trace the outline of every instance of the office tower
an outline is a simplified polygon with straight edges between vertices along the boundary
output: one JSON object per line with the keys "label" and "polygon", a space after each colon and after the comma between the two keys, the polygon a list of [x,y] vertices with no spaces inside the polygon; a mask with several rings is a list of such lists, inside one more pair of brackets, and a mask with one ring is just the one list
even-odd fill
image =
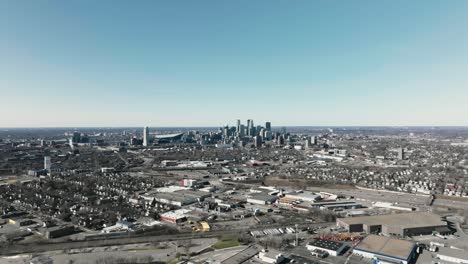
{"label": "office tower", "polygon": [[285,136],[281,135],[277,138],[277,144],[280,145],[284,145],[285,142],[284,137]]}
{"label": "office tower", "polygon": [[77,132],[74,132],[72,138],[73,143],[80,143],[81,141],[81,133]]}
{"label": "office tower", "polygon": [[258,134],[264,138],[266,138],[266,133],[265,135],[266,130],[263,128],[260,129]]}
{"label": "office tower", "polygon": [[237,135],[240,135],[241,131],[241,122],[238,118],[237,123],[236,131]]}
{"label": "office tower", "polygon": [[245,129],[245,125],[241,124],[240,129],[239,137],[240,135],[241,137],[245,135],[246,134],[245,131],[246,127]]}
{"label": "office tower", "polygon": [[149,143],[148,140],[149,142],[149,127],[145,126],[147,127],[144,127],[143,132],[143,146],[147,147]]}
{"label": "office tower", "polygon": [[262,145],[262,141],[263,141],[261,136],[255,136],[254,139],[254,144],[256,148],[260,148]]}
{"label": "office tower", "polygon": [[265,125],[265,127],[267,131],[271,131],[271,122],[266,122]]}
{"label": "office tower", "polygon": [[51,157],[49,156],[45,156],[44,159],[44,169],[48,171],[50,171],[51,167]]}
{"label": "office tower", "polygon": [[318,144],[318,137],[317,136],[313,136],[312,141],[313,144],[316,145]]}
{"label": "office tower", "polygon": [[398,151],[398,159],[400,160],[404,160],[405,158],[405,153],[404,148],[400,148]]}
{"label": "office tower", "polygon": [[249,136],[253,137],[254,135],[255,137],[255,127],[251,126],[249,132]]}

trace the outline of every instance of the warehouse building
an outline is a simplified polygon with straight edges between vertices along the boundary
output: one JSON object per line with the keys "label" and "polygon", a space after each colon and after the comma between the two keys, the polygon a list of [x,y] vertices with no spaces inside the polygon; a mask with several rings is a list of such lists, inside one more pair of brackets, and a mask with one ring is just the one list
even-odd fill
{"label": "warehouse building", "polygon": [[321,239],[315,239],[307,244],[307,249],[311,251],[319,250],[327,252],[329,255],[336,256],[343,254],[346,251],[347,247],[344,243],[336,241]]}
{"label": "warehouse building", "polygon": [[274,203],[278,198],[277,196],[265,194],[255,194],[246,199],[248,203],[257,204],[263,205],[270,204]]}
{"label": "warehouse building", "polygon": [[329,202],[317,202],[311,205],[314,207],[319,208],[323,210],[325,209],[329,210],[354,209],[362,208],[363,207],[361,203],[354,201],[333,201]]}
{"label": "warehouse building", "polygon": [[75,227],[70,225],[66,225],[62,226],[57,226],[49,228],[45,231],[45,237],[48,239],[52,239],[61,237],[69,235],[76,233]]}
{"label": "warehouse building", "polygon": [[414,242],[404,240],[394,239],[385,236],[369,235],[354,248],[353,254],[367,258],[374,259],[384,263],[406,264],[411,263],[415,260],[416,254],[416,246]]}
{"label": "warehouse building", "polygon": [[441,220],[441,217],[435,214],[423,212],[419,212],[417,213],[408,213],[385,215],[344,218],[338,218],[336,221],[337,225],[346,229],[350,232],[365,232],[369,234],[377,234],[381,233],[387,235],[391,235],[403,237],[420,235],[431,234],[434,230],[442,234],[446,234],[451,232],[447,225],[447,223]]}

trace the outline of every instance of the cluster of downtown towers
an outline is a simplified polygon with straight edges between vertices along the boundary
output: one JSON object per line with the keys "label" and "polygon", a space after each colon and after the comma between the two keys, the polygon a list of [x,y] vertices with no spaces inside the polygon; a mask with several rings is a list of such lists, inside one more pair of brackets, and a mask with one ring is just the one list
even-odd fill
{"label": "cluster of downtown towers", "polygon": [[254,137],[259,136],[266,140],[271,140],[272,136],[271,126],[271,122],[266,122],[265,127],[259,126],[255,126],[253,120],[249,119],[246,126],[240,122],[242,121],[237,119],[237,126],[233,127],[226,126],[222,128],[222,132],[225,138],[236,137],[240,138],[243,137]]}

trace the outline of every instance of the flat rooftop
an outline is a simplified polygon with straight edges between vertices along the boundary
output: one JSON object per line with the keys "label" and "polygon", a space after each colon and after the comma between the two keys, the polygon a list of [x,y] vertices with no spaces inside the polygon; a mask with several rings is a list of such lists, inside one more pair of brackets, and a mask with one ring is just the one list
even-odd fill
{"label": "flat rooftop", "polygon": [[468,252],[464,250],[458,249],[449,248],[445,247],[439,247],[438,249],[437,256],[445,256],[457,258],[462,259],[467,262],[468,262]]}
{"label": "flat rooftop", "polygon": [[392,214],[388,215],[368,216],[345,218],[341,218],[338,220],[350,225],[356,224],[377,225],[395,225],[400,226],[403,228],[421,227],[438,226],[445,226],[448,224],[440,219],[442,218],[435,214],[423,212],[415,212],[413,213]]}
{"label": "flat rooftop", "polygon": [[368,235],[363,241],[356,246],[354,250],[360,250],[373,253],[390,257],[397,258],[403,260],[407,260],[411,253],[416,243],[410,241],[395,239],[383,236],[372,235]]}
{"label": "flat rooftop", "polygon": [[316,239],[310,242],[309,241],[309,245],[330,250],[336,251],[341,248],[344,244],[345,243],[329,240],[320,239]]}
{"label": "flat rooftop", "polygon": [[287,197],[292,198],[296,198],[310,200],[317,200],[321,198],[321,196],[310,192],[294,192],[292,193],[288,193],[284,195]]}

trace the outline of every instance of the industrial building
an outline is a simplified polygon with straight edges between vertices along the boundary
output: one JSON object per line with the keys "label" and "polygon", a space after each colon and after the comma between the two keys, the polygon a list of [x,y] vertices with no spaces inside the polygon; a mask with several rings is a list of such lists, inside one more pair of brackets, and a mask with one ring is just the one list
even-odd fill
{"label": "industrial building", "polygon": [[275,250],[268,249],[270,250],[263,249],[265,250],[260,251],[258,255],[258,260],[259,260],[264,263],[273,264],[278,264],[282,263],[285,259],[284,255],[280,252]]}
{"label": "industrial building", "polygon": [[312,251],[317,250],[326,251],[329,255],[336,256],[343,254],[346,250],[347,249],[347,245],[341,242],[329,240],[321,239],[316,239],[312,241],[306,246],[308,250]]}
{"label": "industrial building", "polygon": [[270,204],[274,203],[278,198],[277,196],[265,194],[255,194],[246,199],[248,203],[257,204],[263,205]]}
{"label": "industrial building", "polygon": [[318,202],[311,204],[312,207],[316,207],[317,208],[330,210],[345,209],[356,209],[361,208],[363,207],[361,203],[355,201],[349,200],[345,200],[347,201],[338,201]]}
{"label": "industrial building", "polygon": [[49,228],[45,231],[45,237],[48,239],[58,238],[64,236],[70,235],[75,233],[76,231],[74,226],[68,225],[64,225],[66,226],[57,226]]}
{"label": "industrial building", "polygon": [[286,199],[287,198],[304,201],[307,202],[314,202],[321,199],[321,197],[320,195],[309,192],[295,192],[293,193],[289,193],[285,194]]}
{"label": "industrial building", "polygon": [[416,254],[416,246],[414,242],[404,240],[394,239],[385,236],[369,235],[362,241],[353,249],[353,254],[367,258],[374,259],[378,260],[384,263],[407,264],[412,263],[415,258]]}
{"label": "industrial building", "polygon": [[345,228],[350,232],[365,232],[369,234],[377,234],[381,233],[387,235],[401,236],[402,237],[430,234],[434,231],[436,231],[442,234],[446,234],[451,232],[447,225],[447,223],[441,220],[441,217],[435,214],[423,212],[407,213],[387,215],[369,216],[346,218],[337,218],[336,222],[338,226]]}
{"label": "industrial building", "polygon": [[178,209],[180,210],[171,211],[160,215],[160,219],[163,221],[169,222],[172,223],[178,223],[183,222],[187,220],[187,216],[186,214],[191,211],[190,210],[184,209]]}

